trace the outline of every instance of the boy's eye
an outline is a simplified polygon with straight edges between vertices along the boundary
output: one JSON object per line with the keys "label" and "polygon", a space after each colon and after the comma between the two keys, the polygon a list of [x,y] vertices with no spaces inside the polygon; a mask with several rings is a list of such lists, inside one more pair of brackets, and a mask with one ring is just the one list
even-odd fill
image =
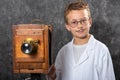
{"label": "boy's eye", "polygon": [[77,21],[73,21],[72,24],[78,24],[78,22]]}
{"label": "boy's eye", "polygon": [[83,19],[82,18],[81,22],[85,22],[87,20]]}

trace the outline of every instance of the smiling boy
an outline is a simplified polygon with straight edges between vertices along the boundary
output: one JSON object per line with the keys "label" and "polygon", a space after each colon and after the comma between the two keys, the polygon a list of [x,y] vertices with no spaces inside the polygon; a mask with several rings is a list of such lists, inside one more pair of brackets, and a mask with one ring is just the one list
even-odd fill
{"label": "smiling boy", "polygon": [[72,3],[68,5],[68,6],[65,10],[64,14],[65,22],[66,29],[71,32],[73,37],[72,41],[71,41],[62,47],[58,53],[57,58],[56,56],[55,66],[53,65],[48,75],[50,77],[54,80],[54,79],[59,80],[115,80],[115,78],[113,66],[110,54],[108,49],[106,45],[99,41],[95,39],[93,35],[89,33],[92,24],[92,20],[89,7],[87,3],[82,1],[77,2],[73,3]]}

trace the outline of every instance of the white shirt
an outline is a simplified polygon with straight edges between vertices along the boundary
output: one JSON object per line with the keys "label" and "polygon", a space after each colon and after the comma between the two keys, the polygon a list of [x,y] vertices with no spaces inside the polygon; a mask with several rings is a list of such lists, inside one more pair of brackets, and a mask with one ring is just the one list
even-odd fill
{"label": "white shirt", "polygon": [[76,63],[74,58],[73,47],[73,41],[69,42],[69,43],[62,47],[58,54],[56,58],[55,64],[57,77],[56,80],[115,80],[114,69],[113,71],[113,66],[110,54],[108,48],[102,43],[97,40],[91,35],[90,40],[89,38],[88,44],[84,52],[84,54],[82,54],[78,62]]}
{"label": "white shirt", "polygon": [[84,52],[87,46],[87,44],[79,45],[77,45],[73,44],[73,50],[75,62],[77,63],[80,57]]}

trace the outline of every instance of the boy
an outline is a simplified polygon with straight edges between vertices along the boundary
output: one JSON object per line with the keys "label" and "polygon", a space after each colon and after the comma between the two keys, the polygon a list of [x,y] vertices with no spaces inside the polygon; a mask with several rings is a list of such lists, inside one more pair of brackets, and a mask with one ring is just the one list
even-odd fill
{"label": "boy", "polygon": [[55,67],[53,64],[48,74],[48,76],[52,78],[54,80],[56,77],[56,80],[115,80],[113,66],[110,54],[108,48],[102,43],[94,38],[94,36],[89,33],[91,25],[92,25],[92,20],[88,4],[85,2],[80,1],[80,2],[71,3],[65,10],[64,14],[65,22],[66,29],[72,33],[73,37],[72,41],[67,44],[61,48],[56,58],[55,65]]}

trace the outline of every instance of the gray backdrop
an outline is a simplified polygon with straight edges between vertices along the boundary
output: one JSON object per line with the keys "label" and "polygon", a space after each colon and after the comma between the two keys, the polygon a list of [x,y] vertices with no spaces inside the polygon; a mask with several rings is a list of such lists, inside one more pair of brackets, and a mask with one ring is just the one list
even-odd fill
{"label": "gray backdrop", "polygon": [[[66,5],[70,2],[74,1],[76,0],[0,0],[0,80],[22,80],[22,79],[27,77],[31,75],[27,74],[13,74],[12,69],[12,25],[14,24],[29,23],[34,19],[40,19],[42,23],[52,25],[53,27],[53,35],[52,39],[53,39],[52,47],[52,51],[53,61],[55,60],[57,53],[61,47],[69,41],[71,40],[71,36],[69,32],[67,32],[64,25],[63,12],[65,5]],[[93,23],[91,33],[99,40],[104,43],[109,47],[111,54],[114,66],[115,73],[116,77],[116,80],[120,80],[120,48],[120,23],[120,0],[85,0],[89,3],[91,10],[93,19]],[[45,75],[42,74],[42,79],[40,80],[46,80]]]}

